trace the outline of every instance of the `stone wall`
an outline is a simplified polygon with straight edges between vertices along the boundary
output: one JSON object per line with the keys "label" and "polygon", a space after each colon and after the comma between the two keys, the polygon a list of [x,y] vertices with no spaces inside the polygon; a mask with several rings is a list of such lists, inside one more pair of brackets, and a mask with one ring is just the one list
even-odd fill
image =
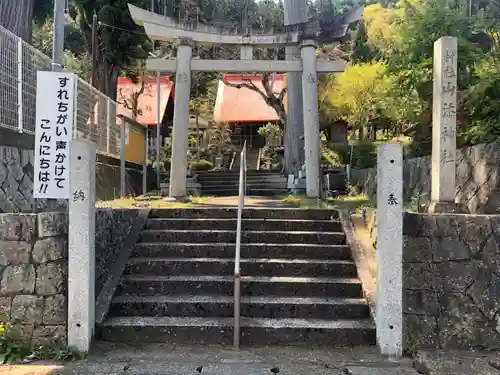
{"label": "stone wall", "polygon": [[500,347],[500,216],[476,215],[435,215],[406,213],[404,219],[404,279],[403,283],[405,334],[405,345],[409,351],[424,348],[477,348],[490,349]]}
{"label": "stone wall", "polygon": [[0,321],[10,322],[13,326],[11,332],[14,338],[28,342],[39,343],[66,344],[67,320],[67,261],[68,245],[67,236],[68,230],[67,215],[63,213],[41,213],[39,214],[0,214]]}
{"label": "stone wall", "polygon": [[139,215],[140,209],[96,209],[96,297],[98,296],[106,279],[113,267],[114,263],[123,249],[126,241],[127,237],[136,223]]}
{"label": "stone wall", "polygon": [[[500,141],[491,143],[479,145],[457,150],[456,201],[467,205],[471,213],[500,213]],[[431,185],[431,156],[405,160],[403,168],[404,190],[404,197],[407,204],[412,202],[412,198],[420,197],[420,203],[424,204],[430,199]],[[353,170],[351,183],[361,189],[371,199],[376,199],[377,183],[376,168],[360,170]]]}
{"label": "stone wall", "polygon": [[[34,161],[34,136],[16,133],[9,130],[0,128],[0,213],[19,212],[29,213],[34,212],[65,211],[66,207],[66,201],[50,200],[34,200],[33,195]],[[118,159],[98,154],[96,168],[96,200],[110,200],[119,196],[120,190],[120,168]],[[142,166],[127,162],[126,175],[126,194],[135,196],[142,193]]]}

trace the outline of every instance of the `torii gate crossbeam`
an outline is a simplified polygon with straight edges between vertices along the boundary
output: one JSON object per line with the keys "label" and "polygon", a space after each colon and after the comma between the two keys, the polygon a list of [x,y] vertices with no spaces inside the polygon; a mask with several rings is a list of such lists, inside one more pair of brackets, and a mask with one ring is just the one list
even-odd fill
{"label": "torii gate crossbeam", "polygon": [[[191,71],[220,72],[259,72],[263,73],[270,72],[303,72],[302,61],[282,60],[202,60],[192,59],[190,65]],[[177,60],[155,59],[147,59],[147,70],[165,72],[172,72],[176,71],[177,64]],[[317,60],[316,65],[316,70],[318,73],[335,72],[344,72],[345,62],[340,60],[336,61],[331,61]]]}

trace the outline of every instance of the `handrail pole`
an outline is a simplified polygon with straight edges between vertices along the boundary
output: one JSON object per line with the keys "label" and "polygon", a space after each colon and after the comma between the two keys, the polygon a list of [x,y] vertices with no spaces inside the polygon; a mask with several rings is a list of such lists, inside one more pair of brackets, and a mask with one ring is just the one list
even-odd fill
{"label": "handrail pole", "polygon": [[238,201],[237,220],[236,241],[234,275],[234,317],[233,340],[233,346],[238,351],[240,343],[240,310],[241,288],[240,262],[241,252],[241,237],[242,217],[244,205],[246,173],[246,140],[245,142],[240,157],[239,191]]}

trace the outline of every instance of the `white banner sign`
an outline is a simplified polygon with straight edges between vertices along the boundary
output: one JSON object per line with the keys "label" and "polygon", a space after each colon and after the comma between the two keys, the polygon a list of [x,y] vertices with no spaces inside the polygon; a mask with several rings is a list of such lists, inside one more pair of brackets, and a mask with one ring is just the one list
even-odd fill
{"label": "white banner sign", "polygon": [[34,183],[34,198],[45,198],[68,199],[70,194],[69,189],[69,176],[70,142],[72,138],[72,134],[74,115],[75,77],[73,73],[38,71],[37,76],[36,115],[35,148]]}

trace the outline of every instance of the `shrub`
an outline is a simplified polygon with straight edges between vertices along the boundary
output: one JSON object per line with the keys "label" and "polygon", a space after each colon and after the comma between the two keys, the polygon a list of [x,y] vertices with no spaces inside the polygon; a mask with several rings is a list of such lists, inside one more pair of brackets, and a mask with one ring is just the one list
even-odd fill
{"label": "shrub", "polygon": [[192,161],[190,164],[190,169],[194,171],[207,171],[213,169],[213,164],[209,161],[201,159],[201,160],[196,161]]}

